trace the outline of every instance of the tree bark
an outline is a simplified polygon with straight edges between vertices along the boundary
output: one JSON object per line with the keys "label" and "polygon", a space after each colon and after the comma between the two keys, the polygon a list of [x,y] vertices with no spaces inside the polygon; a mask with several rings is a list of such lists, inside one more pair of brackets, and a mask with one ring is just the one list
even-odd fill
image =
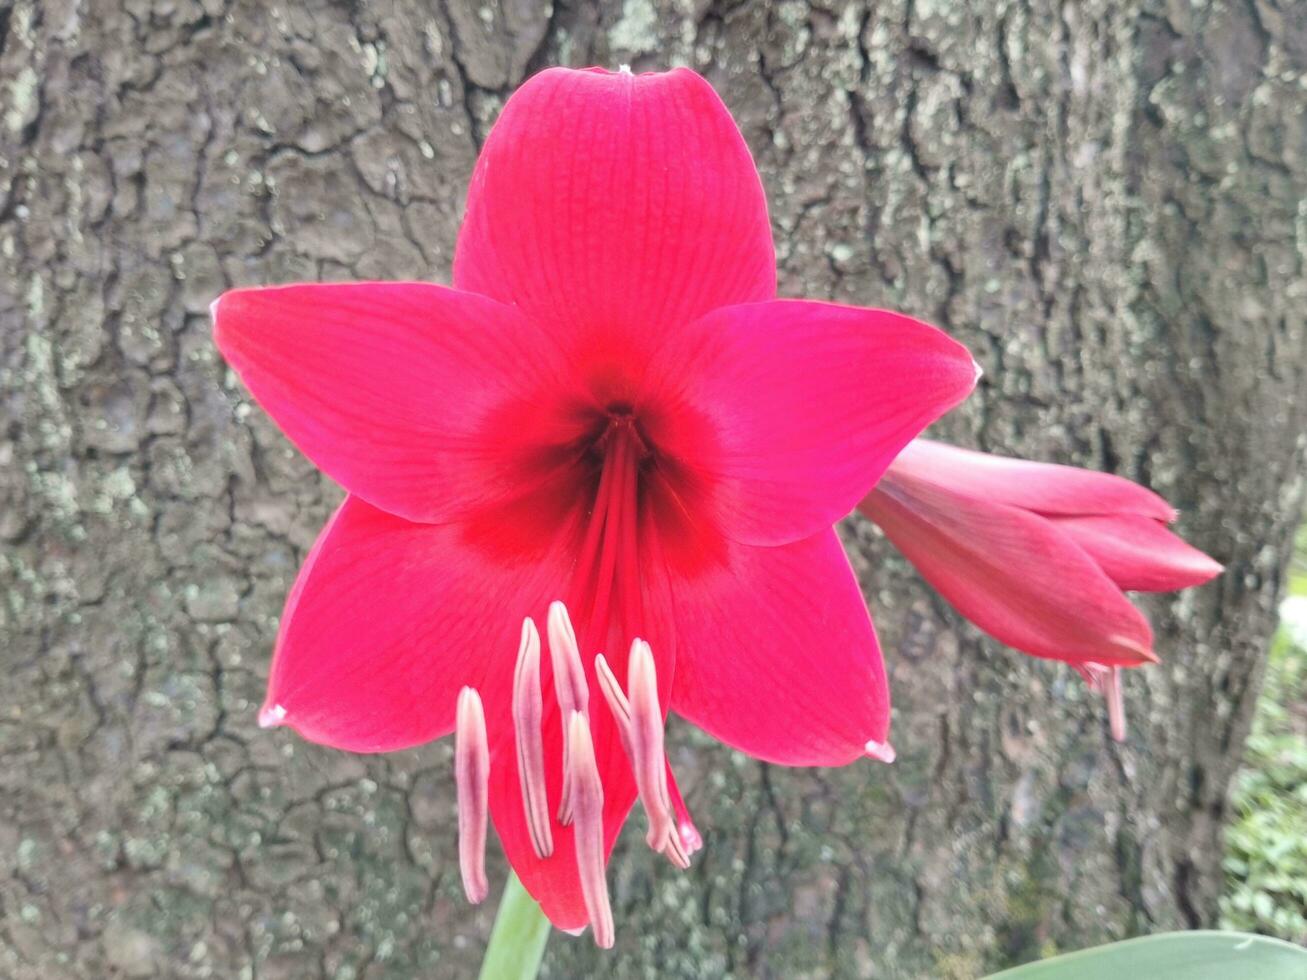
{"label": "tree bark", "polygon": [[266,3],[261,0],[0,0],[0,666],[0,975],[7,977],[415,977],[472,975],[494,911],[464,906],[457,875],[450,745],[365,759],[254,726],[280,606],[302,556],[339,495],[251,404],[214,353],[207,304],[228,286],[310,279],[447,278],[462,200],[479,143],[507,93],[544,64],[689,64],[708,76],[742,124],[769,191],[785,293],[892,307],[940,324],[969,345],[987,372],[978,394],[939,429],[964,445],[1111,470],[1148,483],[1182,509],[1181,532],[1229,566],[1212,586],[1149,603],[1165,664],[1128,676],[1132,734],[1123,747],[1108,740],[1102,707],[1064,667],[1034,662],[981,638],[927,590],[863,520],[844,526],[891,664],[898,763],[829,771],[773,769],[731,753],[673,721],[672,755],[708,844],[686,875],[651,857],[633,831],[620,843],[610,872],[620,939],[611,955],[559,934],[546,957],[548,975],[963,977],[1053,951],[1149,931],[1210,925],[1215,916],[1227,791],[1249,723],[1302,493],[1307,421],[1307,133],[1303,111],[1307,26],[1291,0],[882,2],[460,2]]}

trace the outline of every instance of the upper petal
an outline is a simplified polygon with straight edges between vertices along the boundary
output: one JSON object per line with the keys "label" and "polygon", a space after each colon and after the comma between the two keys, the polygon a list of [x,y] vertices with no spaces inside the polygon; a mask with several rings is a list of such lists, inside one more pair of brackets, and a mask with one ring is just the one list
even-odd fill
{"label": "upper petal", "polygon": [[968,351],[936,328],[896,313],[819,302],[780,300],[718,309],[669,340],[650,365],[646,407],[636,406],[654,444],[678,465],[724,534],[748,544],[781,544],[813,535],[848,514],[904,446],[925,427],[966,398],[978,376]]}
{"label": "upper petal", "polygon": [[902,475],[895,465],[859,507],[942,595],[979,628],[1007,644],[1032,655],[1068,661],[1128,666],[1156,659],[1152,652],[1152,633],[1145,618],[1079,545],[1049,520],[1016,507],[924,483]]}
{"label": "upper petal", "polygon": [[454,262],[454,284],[517,305],[538,322],[584,333],[618,332],[634,336],[676,328],[721,305],[770,298],[775,293],[775,258],[763,189],[746,144],[724,105],[706,81],[688,69],[641,75],[551,68],[532,77],[511,96],[489,134],[473,175]]}
{"label": "upper petal", "polygon": [[1072,515],[1131,514],[1170,523],[1177,514],[1159,495],[1123,477],[1076,467],[1037,462],[978,452],[924,439],[916,439],[895,459],[895,471],[942,487],[965,488],[971,495],[1045,514]]}
{"label": "upper petal", "polygon": [[860,757],[868,740],[886,741],[890,703],[883,662],[867,608],[837,536],[829,527],[813,537],[775,548],[730,544],[722,561],[680,576],[672,587],[679,650],[671,709],[725,743],[765,761],[790,765],[841,765]]}
{"label": "upper petal", "polygon": [[1189,545],[1156,520],[1132,515],[1052,518],[1054,524],[1079,544],[1122,590],[1166,592],[1198,585],[1208,581],[1222,571],[1223,566],[1204,553]]}
{"label": "upper petal", "polygon": [[568,440],[562,357],[551,340],[511,308],[481,296],[430,284],[397,282],[290,286],[231,290],[214,303],[215,340],[224,357],[289,438],[329,476],[382,510],[416,521],[447,520],[516,494],[546,478],[548,454],[540,448]]}

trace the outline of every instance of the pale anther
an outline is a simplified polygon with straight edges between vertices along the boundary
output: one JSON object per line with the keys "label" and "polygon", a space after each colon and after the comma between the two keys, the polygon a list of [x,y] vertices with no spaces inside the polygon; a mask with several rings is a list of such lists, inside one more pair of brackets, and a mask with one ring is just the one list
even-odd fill
{"label": "pale anther", "polygon": [[631,759],[638,791],[649,821],[647,844],[656,851],[663,851],[669,836],[675,832],[667,783],[664,744],[663,718],[658,694],[655,662],[649,644],[638,638],[631,645],[627,675],[631,723],[630,728]]}
{"label": "pale anther", "polygon": [[610,709],[623,744],[624,749],[630,756],[630,706],[626,696],[603,654],[598,654],[595,659],[595,673],[601,691]]}
{"label": "pale anther", "polygon": [[[595,670],[600,688],[608,704],[626,754],[634,769],[636,764],[632,746],[631,731],[632,725],[630,704],[605,657],[600,653],[595,659]],[[667,832],[661,851],[675,866],[684,870],[690,866],[690,855],[703,844],[696,829],[688,820]],[[670,770],[664,773],[664,787],[670,782]]]}
{"label": "pale anther", "polygon": [[611,948],[615,940],[614,926],[605,875],[603,808],[603,788],[595,759],[592,739],[587,718],[581,711],[574,711],[569,714],[566,730],[569,750],[568,767],[572,774],[575,852],[583,899],[593,930],[596,944],[602,948]]}
{"label": "pale anther", "polygon": [[457,704],[455,739],[455,770],[457,791],[460,869],[465,892],[469,901],[475,904],[484,900],[489,889],[485,871],[485,851],[488,822],[489,753],[484,710],[480,696],[474,688],[464,687],[460,692]]}
{"label": "pale anther", "polygon": [[1102,680],[1102,688],[1107,704],[1111,735],[1116,742],[1124,742],[1127,734],[1122,685],[1122,667],[1112,667]]}
{"label": "pale anther", "polygon": [[[588,687],[574,630],[565,606],[561,601],[555,601],[549,606],[547,626],[556,697],[562,719],[567,719],[574,710],[588,715]],[[563,732],[563,781],[558,818],[565,826],[572,821],[570,754],[568,747],[569,734],[565,725]]]}
{"label": "pale anther", "polygon": [[545,858],[554,852],[546,788],[542,724],[543,708],[540,674],[540,637],[533,621],[528,616],[523,623],[519,652],[515,669],[513,693],[513,717],[518,769],[526,821],[533,849],[538,857]]}

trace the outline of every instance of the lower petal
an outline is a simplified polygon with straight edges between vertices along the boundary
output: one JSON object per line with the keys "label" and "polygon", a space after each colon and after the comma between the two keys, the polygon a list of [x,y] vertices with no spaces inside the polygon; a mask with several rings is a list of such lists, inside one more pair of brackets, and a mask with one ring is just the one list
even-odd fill
{"label": "lower petal", "polygon": [[[287,724],[309,740],[356,752],[393,751],[430,741],[452,732],[459,689],[472,686],[483,699],[490,750],[490,813],[506,854],[524,885],[560,929],[586,924],[572,829],[553,823],[554,853],[545,860],[535,857],[521,791],[512,713],[512,689],[523,618],[543,618],[551,600],[563,593],[571,576],[579,525],[563,518],[553,536],[527,534],[508,511],[473,523],[436,526],[409,523],[352,496],[343,503],[317,540],[287,601],[262,717],[270,724]],[[636,794],[620,745],[602,708],[591,708],[595,750],[604,779],[604,844],[610,851]],[[540,675],[547,701],[542,734],[550,812],[556,811],[561,790],[562,738],[550,667],[545,657]]]}
{"label": "lower petal", "polygon": [[728,544],[721,562],[674,581],[672,595],[677,631],[677,662],[671,709],[718,739],[761,760],[788,765],[841,765],[860,758],[868,741],[885,742],[889,721],[889,697],[884,668],[870,616],[837,535],[829,529],[809,538],[775,548]]}
{"label": "lower petal", "polygon": [[427,742],[452,732],[458,691],[466,684],[482,693],[492,726],[500,718],[498,701],[509,696],[522,618],[544,609],[566,580],[569,551],[566,533],[526,554],[512,552],[520,543],[506,525],[427,525],[410,523],[349,495],[321,532],[288,598],[277,642],[263,715],[274,722],[289,725],[309,740],[356,752],[394,751]]}

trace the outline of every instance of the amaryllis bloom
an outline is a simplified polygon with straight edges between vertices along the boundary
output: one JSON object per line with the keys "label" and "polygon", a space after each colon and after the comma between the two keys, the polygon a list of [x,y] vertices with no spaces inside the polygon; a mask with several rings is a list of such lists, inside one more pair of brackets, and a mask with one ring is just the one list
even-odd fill
{"label": "amaryllis bloom", "polygon": [[918,438],[903,451],[859,507],[949,602],[984,632],[1030,655],[1069,662],[1107,699],[1114,737],[1124,739],[1125,727],[1120,685],[1120,669],[1156,661],[1150,625],[1122,591],[1166,592],[1204,583],[1219,573],[1223,567],[1167,530],[1177,513],[1160,496],[1124,478],[1071,467],[989,455]]}
{"label": "amaryllis bloom", "polygon": [[613,942],[603,865],[638,792],[647,815],[649,844],[683,867],[699,842],[663,753],[663,722],[669,710],[752,757],[789,765],[841,765],[868,755],[888,758],[889,695],[871,619],[832,526],[861,500],[911,438],[970,393],[977,374],[968,352],[936,329],[896,313],[776,298],[775,257],[762,186],[741,134],[709,84],[688,69],[648,75],[553,69],[533,77],[505,105],[473,173],[450,288],[422,283],[303,285],[230,291],[214,305],[215,337],[224,357],[290,439],[349,494],[308,555],[283,612],[262,722],[289,725],[309,740],[364,753],[424,744],[456,729],[464,881],[474,901],[487,891],[480,849],[488,809],[511,865],[554,923],[573,930],[590,922],[601,945]]}

